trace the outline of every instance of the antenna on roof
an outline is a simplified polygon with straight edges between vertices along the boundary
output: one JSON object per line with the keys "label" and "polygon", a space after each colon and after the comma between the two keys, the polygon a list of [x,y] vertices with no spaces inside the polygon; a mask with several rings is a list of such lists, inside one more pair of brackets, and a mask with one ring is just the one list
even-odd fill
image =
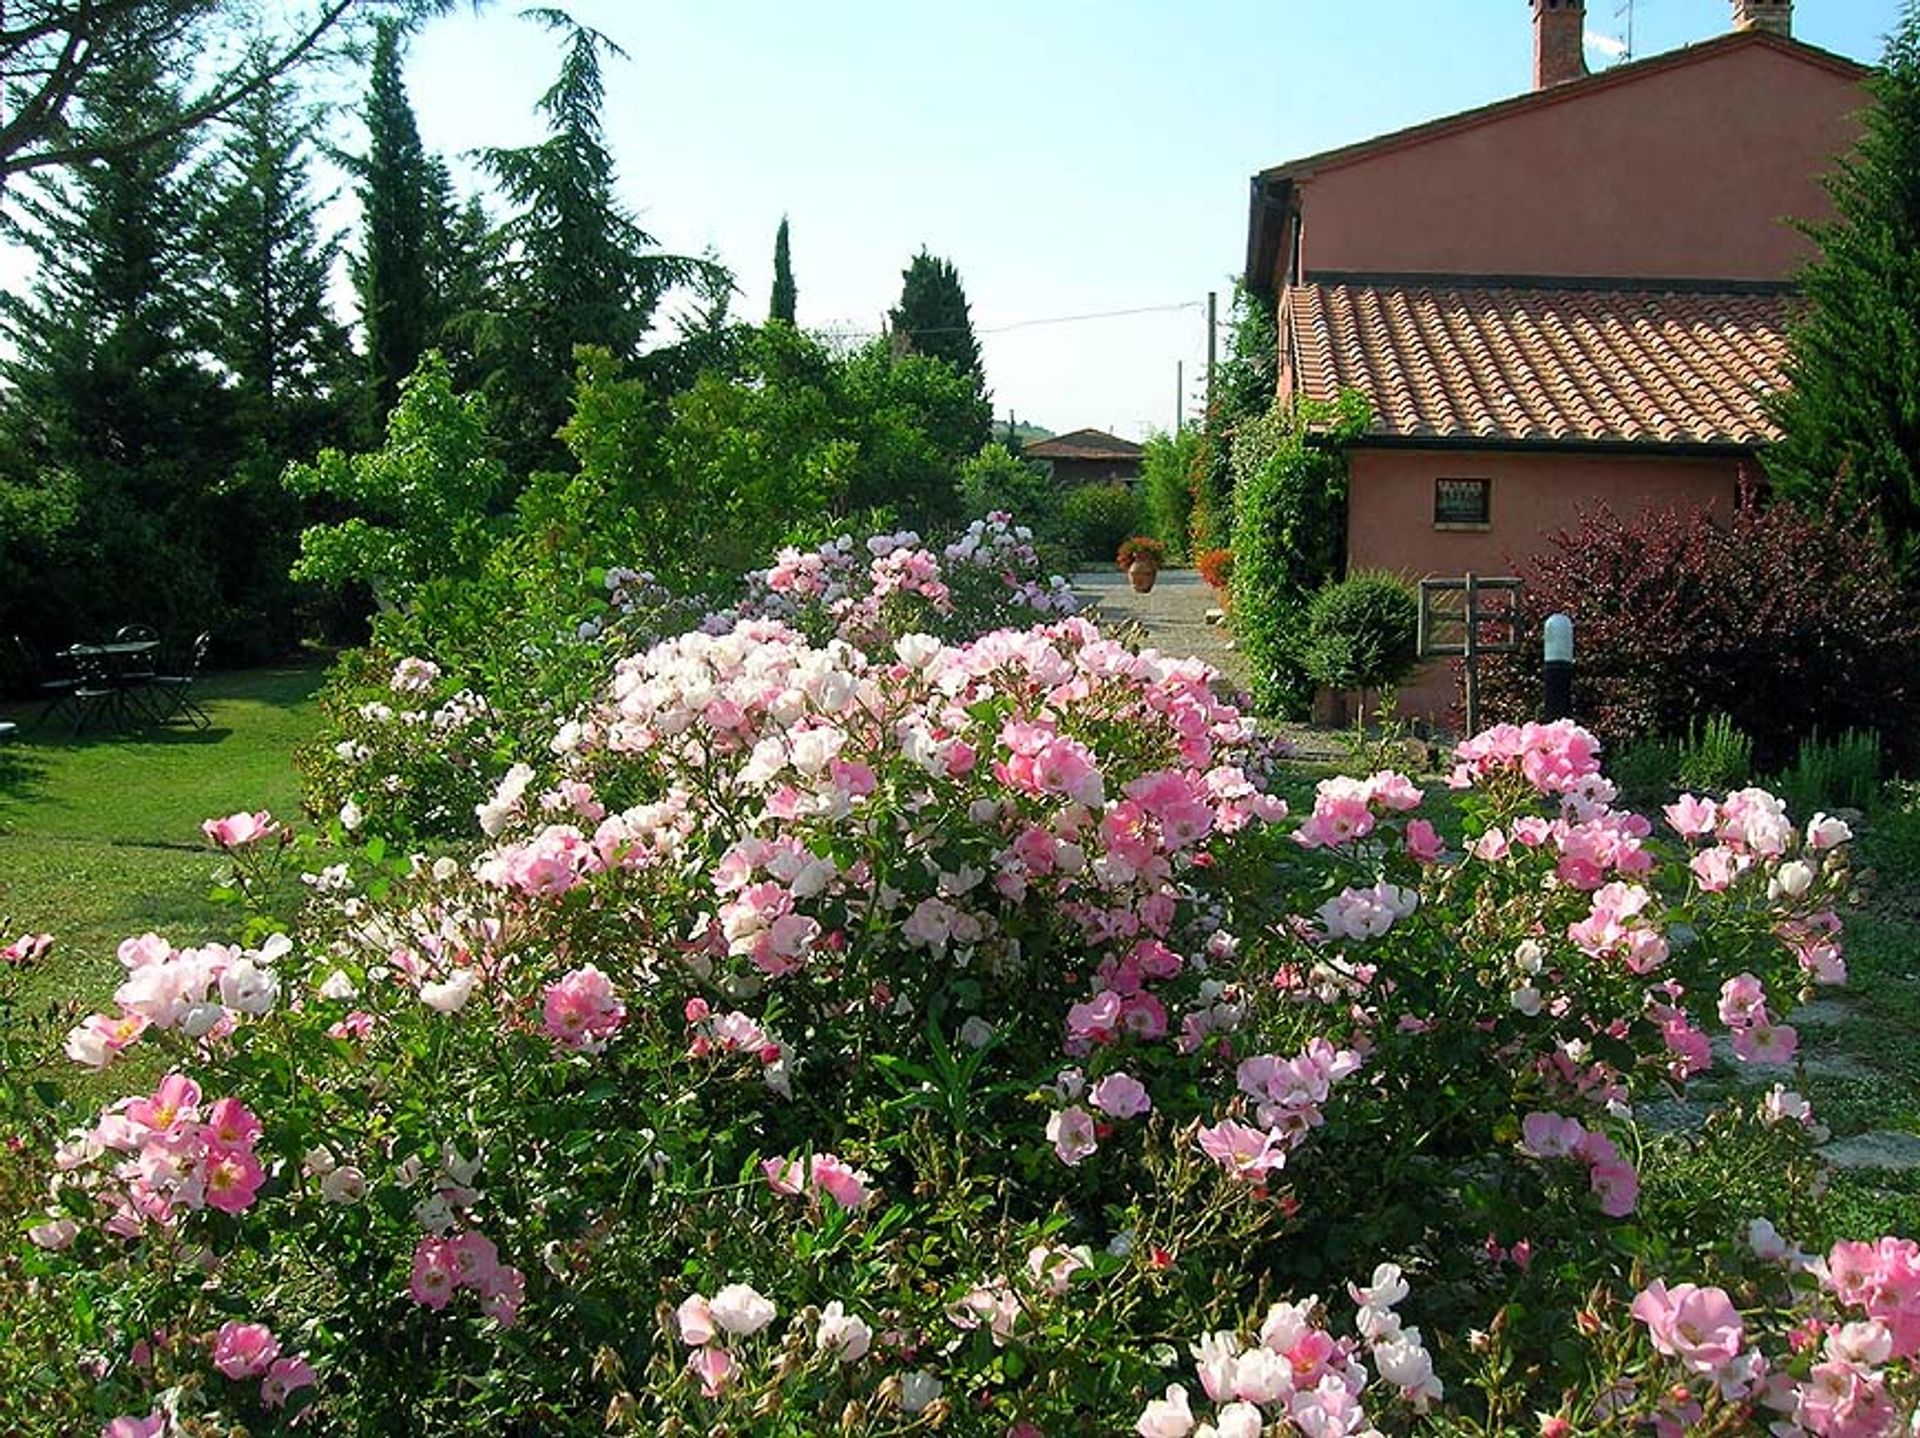
{"label": "antenna on roof", "polygon": [[1620,57],[1622,63],[1632,62],[1633,56],[1634,30],[1634,10],[1635,0],[1620,0],[1615,12],[1617,20],[1624,20],[1624,40],[1625,48]]}

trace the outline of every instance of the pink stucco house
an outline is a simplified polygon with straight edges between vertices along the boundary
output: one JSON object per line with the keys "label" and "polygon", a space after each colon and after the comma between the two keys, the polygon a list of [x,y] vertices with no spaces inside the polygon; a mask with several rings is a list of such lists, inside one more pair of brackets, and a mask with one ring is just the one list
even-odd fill
{"label": "pink stucco house", "polygon": [[[1279,396],[1330,398],[1351,387],[1370,399],[1374,422],[1351,454],[1347,563],[1419,576],[1511,573],[1550,534],[1602,500],[1616,512],[1677,504],[1730,505],[1742,474],[1758,477],[1755,454],[1775,434],[1761,401],[1781,380],[1794,276],[1811,247],[1790,222],[1831,213],[1820,179],[1857,139],[1864,67],[1791,37],[1791,0],[1733,0],[1729,34],[1592,75],[1583,61],[1584,0],[1532,0],[1535,89],[1516,98],[1270,168],[1253,177],[1245,280],[1279,302]],[[1410,712],[1442,717],[1453,699],[1452,675],[1434,664],[1402,696]]]}

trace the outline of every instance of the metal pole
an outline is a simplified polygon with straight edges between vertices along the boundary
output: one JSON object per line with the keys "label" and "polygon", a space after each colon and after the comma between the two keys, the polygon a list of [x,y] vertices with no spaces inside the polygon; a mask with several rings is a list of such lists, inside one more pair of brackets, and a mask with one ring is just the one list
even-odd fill
{"label": "metal pole", "polygon": [[1184,410],[1184,362],[1176,360],[1176,437],[1183,432]]}
{"label": "metal pole", "polygon": [[1556,613],[1545,620],[1543,627],[1544,718],[1549,722],[1573,718],[1574,639],[1572,619],[1564,613]]}
{"label": "metal pole", "polygon": [[1470,738],[1479,732],[1477,687],[1478,627],[1479,618],[1477,610],[1478,588],[1477,575],[1469,570],[1465,577],[1465,605],[1464,676],[1466,737]]}
{"label": "metal pole", "polygon": [[1217,292],[1209,291],[1207,298],[1207,339],[1205,402],[1207,421],[1211,423],[1213,409],[1217,338]]}

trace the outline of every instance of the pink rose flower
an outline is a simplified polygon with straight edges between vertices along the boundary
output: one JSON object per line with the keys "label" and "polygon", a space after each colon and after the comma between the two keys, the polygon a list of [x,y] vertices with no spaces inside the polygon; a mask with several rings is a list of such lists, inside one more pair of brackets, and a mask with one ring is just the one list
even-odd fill
{"label": "pink rose flower", "polygon": [[280,1357],[271,1366],[262,1383],[261,1396],[263,1405],[276,1408],[284,1406],[289,1396],[299,1389],[310,1386],[316,1381],[315,1371],[302,1356]]}
{"label": "pink rose flower", "polygon": [[237,1380],[262,1376],[279,1355],[279,1346],[276,1338],[264,1324],[229,1322],[221,1324],[214,1342],[212,1360],[215,1367],[229,1379]]}
{"label": "pink rose flower", "polygon": [[266,810],[253,813],[237,813],[221,819],[209,819],[202,824],[203,833],[219,847],[230,849],[249,846],[280,832],[280,827]]}
{"label": "pink rose flower", "polygon": [[1656,1350],[1680,1359],[1685,1366],[1698,1373],[1711,1373],[1729,1366],[1740,1353],[1744,1340],[1743,1322],[1726,1292],[1718,1287],[1700,1288],[1685,1282],[1669,1291],[1662,1280],[1656,1280],[1635,1299],[1630,1310],[1632,1316],[1646,1325]]}
{"label": "pink rose flower", "polygon": [[715,1323],[708,1300],[701,1294],[695,1293],[682,1301],[676,1310],[676,1321],[682,1342],[700,1348],[710,1342],[715,1332]]}
{"label": "pink rose flower", "polygon": [[1094,1122],[1090,1115],[1077,1105],[1053,1112],[1047,1125],[1046,1136],[1053,1145],[1060,1160],[1069,1166],[1076,1166],[1098,1148]]}
{"label": "pink rose flower", "polygon": [[1093,1084],[1088,1096],[1094,1107],[1116,1119],[1129,1119],[1149,1112],[1153,1106],[1146,1089],[1138,1080],[1125,1073],[1114,1073]]}

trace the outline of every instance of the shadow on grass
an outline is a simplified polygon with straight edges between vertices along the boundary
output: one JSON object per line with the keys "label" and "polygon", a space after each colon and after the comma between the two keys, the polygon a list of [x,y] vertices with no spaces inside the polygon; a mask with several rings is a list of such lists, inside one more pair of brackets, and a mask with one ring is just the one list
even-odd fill
{"label": "shadow on grass", "polygon": [[30,799],[44,790],[48,774],[48,765],[28,748],[17,742],[0,745],[0,798]]}

